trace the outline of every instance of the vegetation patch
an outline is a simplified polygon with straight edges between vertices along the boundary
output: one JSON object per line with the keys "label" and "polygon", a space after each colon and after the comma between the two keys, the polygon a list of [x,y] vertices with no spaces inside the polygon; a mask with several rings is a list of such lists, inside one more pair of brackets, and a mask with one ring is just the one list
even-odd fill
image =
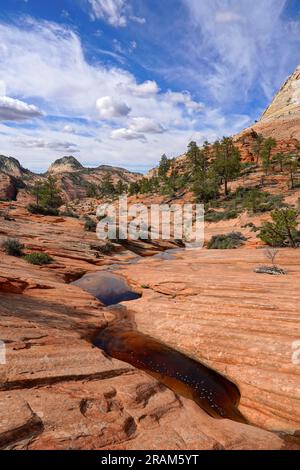
{"label": "vegetation patch", "polygon": [[259,238],[268,245],[274,247],[284,247],[289,246],[295,249],[299,244],[298,222],[299,212],[294,209],[279,209],[274,211],[273,211],[271,215],[272,221],[264,223],[260,229],[260,233],[258,235]]}
{"label": "vegetation patch", "polygon": [[244,244],[244,243],[247,239],[239,232],[232,232],[232,233],[224,235],[217,235],[212,237],[207,246],[208,249],[234,249],[238,248]]}
{"label": "vegetation patch", "polygon": [[229,209],[229,210],[221,212],[213,211],[206,213],[205,217],[205,221],[210,222],[216,222],[229,220],[234,219],[238,217],[240,213],[238,210],[233,209]]}
{"label": "vegetation patch", "polygon": [[23,250],[24,246],[23,244],[19,242],[19,240],[12,238],[10,238],[3,242],[2,247],[7,255],[17,257],[21,257],[23,254]]}
{"label": "vegetation patch", "polygon": [[93,219],[88,216],[85,216],[85,222],[84,227],[85,231],[90,232],[96,232],[97,224],[97,222]]}
{"label": "vegetation patch", "polygon": [[58,209],[51,207],[46,206],[42,206],[35,204],[30,204],[27,206],[27,210],[32,214],[37,214],[47,216],[57,216],[60,214],[59,213]]}
{"label": "vegetation patch", "polygon": [[32,253],[27,255],[23,258],[29,263],[35,265],[40,265],[38,266],[44,265],[48,265],[52,263],[53,261],[53,259],[47,253],[39,252],[34,252]]}

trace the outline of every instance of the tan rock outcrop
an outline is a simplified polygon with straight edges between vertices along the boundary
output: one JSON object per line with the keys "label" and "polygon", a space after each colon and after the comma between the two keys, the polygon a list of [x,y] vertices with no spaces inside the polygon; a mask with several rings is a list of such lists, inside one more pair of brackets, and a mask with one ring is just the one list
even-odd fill
{"label": "tan rock outcrop", "polygon": [[292,360],[294,342],[300,339],[299,316],[298,307],[300,300],[297,286],[300,286],[299,253],[294,250],[282,250],[277,262],[288,271],[288,275],[277,278],[256,274],[252,271],[259,265],[265,263],[263,250],[238,250],[195,250],[177,254],[175,261],[144,260],[134,266],[123,267],[120,273],[135,288],[147,285],[140,300],[132,302],[127,306],[134,315],[138,330],[181,350],[224,374],[239,386],[242,394],[240,409],[254,426],[274,431],[280,431],[299,437],[300,421],[300,368]]}
{"label": "tan rock outcrop", "polygon": [[270,105],[262,115],[261,122],[264,122],[268,120],[272,120],[286,118],[291,118],[300,117],[300,64],[294,72],[283,85],[279,91]]}

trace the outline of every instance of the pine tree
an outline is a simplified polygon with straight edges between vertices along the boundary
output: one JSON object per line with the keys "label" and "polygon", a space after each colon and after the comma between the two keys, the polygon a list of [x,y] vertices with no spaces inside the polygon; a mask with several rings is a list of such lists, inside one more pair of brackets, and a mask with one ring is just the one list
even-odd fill
{"label": "pine tree", "polygon": [[260,230],[259,238],[263,241],[269,245],[276,247],[277,246],[284,246],[288,245],[295,249],[297,240],[298,215],[298,211],[291,209],[278,209],[271,213],[272,222],[265,222]]}
{"label": "pine tree", "polygon": [[283,153],[281,152],[274,155],[273,159],[274,163],[279,165],[280,172],[282,173],[283,171],[284,164],[286,157],[287,156]]}
{"label": "pine tree", "polygon": [[213,147],[214,157],[213,169],[216,174],[224,184],[224,193],[226,197],[229,192],[228,187],[228,183],[239,176],[241,169],[241,156],[239,150],[235,146],[232,138],[224,137],[220,143],[220,141],[216,141]]}
{"label": "pine tree", "polygon": [[257,135],[253,144],[252,149],[254,155],[256,160],[256,164],[258,164],[261,157],[262,147],[263,149],[264,138],[261,134],[257,134]]}
{"label": "pine tree", "polygon": [[46,181],[44,185],[43,185],[41,197],[41,203],[44,207],[48,207],[53,209],[57,209],[62,203],[62,200],[60,195],[61,191],[60,190],[57,186],[57,181],[55,177],[53,176],[49,176]]}
{"label": "pine tree", "polygon": [[43,190],[44,186],[42,182],[38,180],[30,190],[30,193],[35,197],[36,201],[36,206],[40,206],[40,202],[43,194]]}
{"label": "pine tree", "polygon": [[277,143],[275,139],[271,138],[268,138],[264,141],[261,152],[262,161],[262,165],[266,175],[268,175],[271,164],[271,156],[273,148],[276,147]]}
{"label": "pine tree", "polygon": [[284,162],[284,166],[287,170],[289,174],[290,180],[290,189],[294,189],[295,187],[295,175],[297,171],[299,168],[299,163],[297,158],[293,153],[289,153],[286,157]]}
{"label": "pine tree", "polygon": [[158,172],[158,176],[163,179],[165,179],[171,167],[171,160],[167,158],[168,157],[164,154],[161,158],[159,165]]}
{"label": "pine tree", "polygon": [[108,173],[107,173],[103,176],[100,188],[100,192],[102,197],[109,197],[115,194],[115,187],[113,183],[111,175]]}

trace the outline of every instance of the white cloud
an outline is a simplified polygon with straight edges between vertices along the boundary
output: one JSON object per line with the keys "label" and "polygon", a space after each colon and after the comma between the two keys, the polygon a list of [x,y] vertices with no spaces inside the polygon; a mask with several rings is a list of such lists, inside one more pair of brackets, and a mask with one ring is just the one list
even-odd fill
{"label": "white cloud", "polygon": [[72,134],[77,132],[75,131],[74,127],[69,124],[65,125],[63,128],[63,132]]}
{"label": "white cloud", "polygon": [[20,137],[12,140],[17,146],[30,149],[34,148],[41,149],[45,149],[45,148],[57,151],[67,151],[73,153],[80,151],[76,144],[70,142],[60,141],[47,141],[42,138],[25,138]]}
{"label": "white cloud", "polygon": [[[258,0],[253,7],[251,0],[211,0],[207,1],[191,0],[182,0],[190,15],[176,26],[182,33],[179,37],[182,47],[175,50],[177,65],[172,65],[169,70],[164,71],[170,76],[176,77],[209,98],[214,100],[219,105],[228,104],[234,106],[238,102],[247,104],[250,94],[254,94],[260,98],[264,93],[268,101],[290,72],[294,69],[299,58],[300,37],[287,32],[287,25],[288,21],[284,12],[289,0]],[[296,19],[292,30],[297,30],[297,26],[300,22]],[[164,37],[159,39],[163,43]]]}
{"label": "white cloud", "polygon": [[156,82],[152,80],[148,80],[140,84],[134,83],[126,85],[122,85],[121,87],[121,91],[126,94],[129,93],[136,96],[141,97],[148,98],[149,96],[158,94],[160,90]]}
{"label": "white cloud", "polygon": [[5,96],[6,94],[6,85],[5,81],[1,80],[0,81],[0,96]]}
{"label": "white cloud", "polygon": [[112,131],[111,136],[114,139],[137,140],[146,141],[146,137],[145,134],[161,134],[166,131],[161,124],[160,124],[153,119],[149,118],[142,117],[138,117],[132,119],[127,128],[123,128],[117,129]]}
{"label": "white cloud", "polygon": [[113,26],[122,27],[126,26],[127,22],[127,18],[124,14],[124,9],[126,4],[126,0],[87,0],[88,3],[91,10],[91,17],[94,19],[102,19],[106,21]]}
{"label": "white cloud", "polygon": [[105,96],[98,99],[96,103],[96,106],[102,119],[110,119],[127,116],[131,111],[130,107],[128,107],[126,103],[116,100],[110,96]]}
{"label": "white cloud", "polygon": [[112,131],[111,136],[114,139],[134,140],[137,140],[146,141],[146,138],[144,134],[137,132],[130,128],[121,128]]}
{"label": "white cloud", "polygon": [[175,104],[180,104],[184,105],[187,109],[188,111],[193,112],[198,112],[203,111],[205,107],[203,103],[200,103],[193,100],[190,93],[188,91],[182,92],[175,92],[169,91],[167,94],[168,99]]}
{"label": "white cloud", "polygon": [[136,15],[132,15],[128,18],[132,21],[142,25],[146,23],[146,19],[142,17],[134,16]]}
{"label": "white cloud", "polygon": [[[136,166],[152,167],[165,151],[169,156],[176,156],[184,151],[188,142],[193,136],[204,135],[208,139],[227,134],[242,128],[246,118],[242,116],[228,116],[225,121],[221,111],[205,108],[187,92],[162,92],[155,81],[147,80],[139,84],[134,75],[123,69],[105,66],[99,62],[90,63],[86,60],[80,38],[72,31],[56,24],[28,19],[18,26],[0,23],[0,70],[5,70],[6,93],[42,107],[49,117],[35,122],[35,129],[22,128],[18,125],[17,129],[0,122],[0,143],[1,153],[8,154],[20,159],[23,165],[34,169],[45,170],[53,160],[65,153],[73,153],[80,150],[83,164],[85,157],[96,166],[101,163],[105,163],[132,168]],[[71,142],[66,141],[66,133],[72,134]],[[116,130],[116,124],[109,121],[116,119],[120,128]]]}
{"label": "white cloud", "polygon": [[132,121],[129,126],[129,129],[139,133],[145,133],[160,134],[164,132],[165,132],[165,130],[161,124],[150,118],[140,117],[136,117],[138,118],[133,118]]}
{"label": "white cloud", "polygon": [[216,21],[219,23],[230,23],[238,21],[239,21],[243,18],[241,16],[233,11],[217,11],[216,16]]}
{"label": "white cloud", "polygon": [[124,0],[86,0],[87,5],[90,11],[90,15],[93,20],[100,19],[104,20],[109,24],[115,27],[123,27],[127,26],[128,20],[142,25],[146,23],[146,19],[132,14],[132,9],[128,1]]}
{"label": "white cloud", "polygon": [[0,120],[21,121],[31,119],[42,116],[43,114],[36,106],[28,104],[22,101],[5,96],[0,96]]}

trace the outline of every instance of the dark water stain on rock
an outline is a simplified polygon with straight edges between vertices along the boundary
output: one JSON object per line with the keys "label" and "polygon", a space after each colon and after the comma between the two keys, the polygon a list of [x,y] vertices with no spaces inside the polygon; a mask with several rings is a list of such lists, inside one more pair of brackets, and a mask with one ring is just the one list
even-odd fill
{"label": "dark water stain on rock", "polygon": [[95,346],[103,350],[112,357],[128,363],[152,376],[179,395],[194,401],[211,416],[218,419],[230,419],[237,422],[246,424],[247,420],[238,409],[240,394],[238,387],[223,376],[199,362],[151,337],[120,324],[120,326],[112,326],[103,330],[93,342]]}
{"label": "dark water stain on rock", "polygon": [[194,401],[211,416],[219,419],[226,418],[242,423],[248,423],[239,410],[240,392],[236,385],[220,374],[201,363],[151,337],[137,331],[134,319],[123,305],[116,305],[122,302],[137,299],[142,296],[133,291],[124,279],[110,272],[99,272],[87,275],[73,283],[90,293],[112,309],[116,316],[116,320],[107,327],[100,331],[93,341],[94,345],[112,357],[128,363],[154,377],[160,382],[178,394]]}

